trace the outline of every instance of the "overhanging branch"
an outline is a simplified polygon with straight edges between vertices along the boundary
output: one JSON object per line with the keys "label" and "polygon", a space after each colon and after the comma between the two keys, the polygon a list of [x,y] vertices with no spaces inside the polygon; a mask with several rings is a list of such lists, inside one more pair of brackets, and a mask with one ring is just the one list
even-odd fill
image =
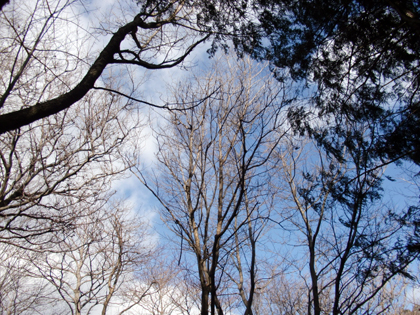
{"label": "overhanging branch", "polygon": [[[106,46],[89,69],[81,81],[71,90],[53,99],[38,103],[32,106],[8,113],[0,115],[0,134],[19,128],[41,119],[57,113],[69,107],[83,98],[90,90],[94,88],[94,84],[101,75],[107,65],[114,63],[131,63],[128,61],[118,61],[114,59],[114,55],[120,51],[120,46],[127,35],[137,31],[138,28],[144,29],[159,28],[166,24],[171,23],[173,18],[158,22],[147,23],[143,21],[141,15],[137,15],[131,22],[118,29],[111,38]],[[188,47],[182,56],[168,63],[152,64],[143,61],[135,62],[134,64],[150,69],[159,69],[175,67],[181,63],[192,51],[195,47],[209,38],[211,34],[208,34]]]}

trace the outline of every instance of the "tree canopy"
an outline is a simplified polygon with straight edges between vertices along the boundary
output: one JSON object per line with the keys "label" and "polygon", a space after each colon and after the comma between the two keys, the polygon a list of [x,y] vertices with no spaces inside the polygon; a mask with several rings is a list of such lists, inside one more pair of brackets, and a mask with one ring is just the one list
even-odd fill
{"label": "tree canopy", "polygon": [[[47,308],[58,314],[81,314],[102,310],[102,314],[245,314],[401,314],[408,304],[403,298],[408,281],[413,280],[411,268],[420,256],[420,208],[417,203],[420,156],[419,71],[419,1],[377,0],[227,0],[114,0],[105,11],[98,1],[72,0],[0,1],[0,313],[44,314]],[[163,102],[150,92],[147,73],[185,65],[188,71],[166,84]],[[192,67],[187,58],[204,43],[211,60]],[[145,133],[153,137],[151,165],[142,161]],[[143,189],[149,190],[158,202],[157,210],[141,211],[140,204],[147,201]],[[165,225],[157,236],[148,233],[151,218],[158,213]],[[386,169],[393,163],[408,171],[401,178],[393,179],[396,169]],[[152,119],[146,122],[145,107],[164,109],[149,113]]]}
{"label": "tree canopy", "polygon": [[[244,45],[239,47],[256,58],[270,60],[275,74],[277,68],[287,68],[295,80],[306,80],[307,84],[315,85],[315,92],[311,99],[317,108],[319,117],[334,115],[339,125],[344,116],[354,120],[363,121],[379,126],[376,149],[378,155],[392,159],[407,158],[419,164],[419,91],[420,23],[419,16],[420,10],[419,1],[368,1],[362,0],[326,1],[322,0],[312,1],[260,1],[265,7],[259,15],[259,20],[263,35],[256,47]],[[299,128],[314,132],[308,125],[300,124],[306,112],[301,110],[292,115]],[[336,124],[333,131],[337,133]]]}
{"label": "tree canopy", "polygon": [[[264,0],[246,1],[155,1],[137,1],[139,11],[126,23],[107,30],[112,35],[108,42],[93,60],[79,81],[68,85],[61,93],[23,104],[18,108],[7,103],[25,72],[30,60],[36,59],[40,43],[47,38],[46,32],[40,32],[37,40],[26,37],[18,45],[27,55],[20,51],[21,65],[11,72],[9,83],[4,88],[1,99],[0,132],[14,129],[67,108],[85,96],[88,91],[98,86],[98,80],[109,65],[134,65],[150,69],[160,69],[176,66],[183,62],[196,46],[205,41],[212,41],[211,54],[220,46],[227,47],[231,39],[238,54],[247,53],[259,60],[270,60],[274,76],[279,69],[287,69],[295,80],[304,80],[316,89],[312,99],[318,108],[319,116],[342,115],[380,125],[380,136],[376,145],[376,154],[392,159],[407,158],[419,163],[419,69],[420,2],[415,0],[397,1],[338,0],[334,1],[285,0],[281,1]],[[149,57],[152,50],[155,58],[162,49],[174,51],[176,47],[182,50],[176,57],[157,62]],[[302,123],[305,110],[294,111],[291,116],[299,129],[310,129]],[[173,37],[160,42],[155,35],[170,33]],[[52,12],[46,25],[58,17],[61,11]],[[144,33],[156,32],[146,40]],[[13,54],[15,50],[9,49],[6,54]],[[29,29],[22,28],[21,35]],[[2,9],[7,10],[8,4]]]}

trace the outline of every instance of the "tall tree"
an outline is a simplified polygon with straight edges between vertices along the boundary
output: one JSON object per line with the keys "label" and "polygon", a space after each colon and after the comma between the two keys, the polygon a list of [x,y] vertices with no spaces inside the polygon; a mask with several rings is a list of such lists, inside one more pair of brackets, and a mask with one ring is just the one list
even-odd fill
{"label": "tall tree", "polygon": [[288,104],[285,99],[288,93],[263,74],[263,70],[248,60],[235,62],[230,58],[226,61],[218,60],[204,78],[197,78],[194,83],[177,86],[174,96],[178,104],[188,107],[194,99],[206,99],[201,105],[188,111],[172,111],[166,118],[167,124],[155,131],[159,149],[157,156],[160,175],[153,180],[143,172],[137,173],[140,179],[158,199],[162,207],[162,217],[169,227],[180,239],[181,253],[193,254],[201,290],[201,314],[225,314],[234,303],[226,298],[232,296],[241,299],[244,314],[252,314],[252,302],[260,271],[257,264],[256,247],[271,205],[267,197],[268,181],[265,165],[270,156],[272,149],[282,137],[277,135],[286,116],[281,114],[282,108]]}
{"label": "tall tree", "polygon": [[[306,84],[309,95],[301,106],[293,108],[288,115],[296,133],[310,135],[321,146],[331,154],[342,160],[346,158],[342,153],[342,146],[347,147],[347,152],[354,151],[357,155],[359,144],[360,134],[367,131],[356,128],[347,128],[347,121],[357,122],[363,126],[370,125],[369,135],[362,140],[370,143],[369,163],[373,168],[394,163],[411,163],[420,164],[419,67],[420,48],[418,39],[420,30],[420,4],[418,0],[388,1],[343,0],[331,1],[285,0],[287,1],[260,1],[269,7],[262,7],[258,17],[261,34],[261,40],[252,46],[237,43],[240,50],[251,53],[254,57],[270,60],[274,74],[280,69],[287,68],[294,79]],[[418,225],[417,205],[412,205],[407,212],[407,223]],[[416,242],[412,234],[410,242]]]}
{"label": "tall tree", "polygon": [[[407,266],[418,256],[410,254],[404,246],[400,246],[398,237],[402,227],[396,220],[390,220],[390,213],[398,210],[389,208],[383,203],[381,193],[381,177],[384,171],[380,166],[374,165],[369,157],[371,142],[360,135],[356,146],[349,150],[343,145],[342,159],[338,159],[324,150],[318,148],[312,143],[306,144],[302,141],[293,142],[286,148],[279,150],[277,157],[281,160],[278,173],[283,175],[279,182],[287,184],[290,195],[286,195],[289,203],[280,208],[280,212],[286,223],[282,226],[288,226],[302,237],[296,239],[297,244],[305,243],[305,250],[303,255],[307,261],[307,265],[301,273],[308,272],[308,314],[345,314],[383,312],[391,306],[393,301],[385,299],[385,293],[382,298],[376,297],[386,291],[389,282],[395,277],[407,274]],[[356,126],[357,130],[363,130],[362,126]],[[354,128],[349,123],[346,128]]]}

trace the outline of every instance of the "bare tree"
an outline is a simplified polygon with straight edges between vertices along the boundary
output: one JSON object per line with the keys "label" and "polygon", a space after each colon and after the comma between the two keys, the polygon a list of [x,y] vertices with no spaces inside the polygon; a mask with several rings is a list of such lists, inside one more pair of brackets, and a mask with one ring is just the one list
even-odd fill
{"label": "bare tree", "polygon": [[[4,315],[19,314],[37,314],[45,305],[58,306],[51,297],[52,290],[46,281],[34,278],[31,274],[31,264],[26,260],[24,250],[8,244],[0,244],[0,314]],[[56,314],[61,313],[57,310]]]}
{"label": "bare tree", "polygon": [[[153,283],[152,287],[142,299],[137,310],[137,314],[158,315],[176,314],[191,315],[195,315],[200,313],[199,309],[200,301],[199,292],[200,294],[200,285],[191,279],[191,269],[179,266],[178,261],[174,249],[169,246],[163,248],[159,248],[159,256],[154,257],[153,263],[149,264],[147,270],[145,270],[145,278],[148,279],[148,283]],[[144,295],[144,291],[138,292],[137,295]],[[135,283],[133,286],[138,287]],[[132,292],[136,292],[135,288]]]}
{"label": "bare tree", "polygon": [[[247,11],[235,3],[223,1],[121,1],[112,9],[123,8],[118,17],[107,21],[108,16],[91,27],[81,22],[86,15],[92,15],[96,8],[89,8],[89,2],[74,0],[38,0],[33,2],[22,1],[5,6],[0,13],[1,43],[2,43],[1,64],[6,65],[3,70],[0,91],[0,133],[16,129],[40,119],[64,110],[82,99],[90,90],[107,88],[100,83],[107,80],[107,70],[117,66],[134,66],[139,68],[152,70],[170,68],[181,64],[196,47],[214,35],[216,40],[221,41],[232,31],[239,31],[241,21],[249,20]],[[89,50],[91,39],[99,38],[107,43],[97,52]],[[36,86],[37,90],[21,101],[16,101],[15,95],[23,95],[22,91],[29,86]],[[112,87],[115,93],[125,94],[124,88]],[[127,96],[147,104],[151,104],[127,95]],[[91,34],[100,29],[100,33]]]}
{"label": "bare tree", "polygon": [[[83,30],[83,25],[78,25],[78,16],[83,4],[77,1],[45,0],[38,0],[33,7],[31,4],[12,4],[4,8],[1,13],[2,28],[3,62],[10,66],[4,71],[2,93],[0,100],[0,107],[2,111],[0,118],[1,133],[21,127],[42,118],[62,111],[80,100],[93,88],[107,66],[114,64],[135,65],[148,69],[162,69],[179,65],[197,45],[207,39],[209,35],[201,35],[199,31],[190,36],[185,32],[191,21],[189,17],[190,9],[184,7],[184,2],[146,3],[138,4],[138,15],[126,10],[126,21],[114,33],[111,29],[103,30],[112,35],[107,44],[91,64],[84,45],[89,44],[87,36],[92,36],[87,30]],[[28,84],[37,86],[37,90],[18,103],[15,98]],[[175,57],[174,52],[179,48],[184,51]],[[127,2],[128,10],[133,10],[132,6]],[[180,48],[187,45],[186,49]],[[73,17],[69,16],[73,12]]]}
{"label": "bare tree", "polygon": [[30,248],[33,243],[42,243],[47,244],[62,239],[79,216],[84,216],[83,209],[77,206],[78,203],[93,203],[103,198],[105,201],[107,192],[110,188],[110,181],[120,175],[128,166],[122,156],[122,145],[128,141],[130,132],[134,132],[139,125],[135,119],[129,119],[128,112],[122,113],[121,109],[129,105],[121,102],[119,97],[106,92],[91,95],[75,107],[60,114],[45,119],[31,126],[3,134],[0,138],[0,241]]}
{"label": "bare tree", "polygon": [[[235,307],[239,297],[245,314],[252,314],[252,303],[259,270],[256,264],[256,244],[271,206],[267,193],[265,164],[280,137],[273,133],[283,124],[281,110],[285,104],[286,92],[264,74],[264,69],[249,61],[234,61],[228,57],[227,61],[218,60],[203,78],[195,78],[193,83],[177,86],[174,95],[177,104],[183,104],[187,108],[193,99],[206,99],[201,105],[188,111],[173,111],[166,118],[167,124],[155,132],[159,148],[157,158],[160,166],[158,176],[154,179],[138,169],[136,174],[158,199],[162,207],[162,217],[169,227],[180,239],[180,254],[195,260],[201,291],[201,314],[222,314]],[[249,245],[250,251],[244,250]]]}
{"label": "bare tree", "polygon": [[[399,275],[406,274],[407,265],[415,259],[415,255],[404,256],[404,247],[398,245],[398,234],[402,226],[390,219],[391,208],[384,205],[381,198],[381,177],[384,171],[382,167],[374,167],[375,159],[369,156],[370,143],[367,130],[359,125],[359,138],[354,138],[355,146],[343,147],[340,156],[328,154],[312,142],[301,140],[291,140],[289,146],[284,146],[276,152],[276,156],[281,162],[278,166],[278,173],[283,175],[279,182],[287,186],[288,192],[281,195],[282,201],[279,205],[280,214],[288,223],[283,223],[297,238],[289,245],[294,245],[307,264],[305,269],[298,268],[300,273],[308,275],[307,314],[374,314],[386,312],[398,296],[398,291],[393,295],[385,294],[391,285],[387,284]],[[298,249],[301,244],[305,244],[305,249]],[[357,128],[349,123],[348,128]],[[340,143],[334,143],[338,148]]]}
{"label": "bare tree", "polygon": [[307,289],[304,281],[294,274],[292,273],[281,273],[271,279],[267,286],[260,292],[256,306],[257,314],[272,314],[295,315],[302,315],[307,314]]}
{"label": "bare tree", "polygon": [[[153,257],[154,245],[150,241],[147,227],[132,213],[121,205],[116,205],[104,211],[105,205],[97,204],[102,210],[92,209],[92,205],[85,205],[90,208],[85,210],[86,216],[78,218],[77,227],[73,234],[58,244],[56,251],[43,254],[31,254],[31,261],[36,269],[31,276],[46,279],[55,290],[56,302],[64,302],[68,306],[67,310],[72,314],[91,313],[94,309],[104,315],[112,308],[115,311],[123,312],[140,302],[140,300],[127,300],[125,294],[125,287],[137,278],[149,259]],[[145,285],[150,287],[150,283]]]}

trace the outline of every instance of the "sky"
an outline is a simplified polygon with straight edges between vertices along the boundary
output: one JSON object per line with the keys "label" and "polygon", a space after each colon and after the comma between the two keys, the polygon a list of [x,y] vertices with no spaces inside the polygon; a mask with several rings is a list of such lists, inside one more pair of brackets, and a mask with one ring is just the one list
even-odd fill
{"label": "sky", "polygon": [[[145,79],[143,83],[139,86],[141,96],[148,102],[160,104],[164,104],[166,99],[170,97],[167,93],[167,84],[182,80],[194,68],[200,68],[205,69],[209,62],[208,54],[206,52],[209,46],[205,44],[198,47],[186,60],[183,67],[179,67],[154,71],[146,71],[142,69],[136,69],[136,75]],[[114,183],[113,187],[117,190],[119,195],[124,196],[133,206],[136,212],[149,221],[156,231],[156,238],[161,239],[162,235],[166,234],[167,230],[160,220],[158,212],[159,204],[149,191],[133,176],[129,177]],[[410,163],[404,163],[404,167],[389,166],[385,173],[396,181],[384,180],[384,187],[386,191],[385,206],[390,207],[394,206],[399,207],[406,207],[409,200],[416,202],[418,197],[418,184],[412,182],[416,180],[411,171],[404,171],[404,169],[411,169]],[[142,132],[143,135],[141,148],[140,159],[142,167],[147,169],[154,166],[157,147],[155,141],[152,136],[152,132],[150,127],[146,126]],[[102,1],[96,0],[91,3],[92,7],[99,7],[100,11],[93,11],[95,16],[110,12],[114,12],[115,5],[115,1],[110,0]],[[140,113],[150,121],[154,123],[159,122],[160,116],[165,114],[163,110],[150,109],[146,106],[141,106]],[[410,288],[410,300],[417,296],[419,291],[415,288]],[[104,43],[100,41],[96,45],[100,46]],[[91,16],[87,14],[86,19],[90,20]]]}
{"label": "sky", "polygon": [[[140,83],[137,93],[145,101],[157,104],[164,104],[170,97],[167,92],[167,85],[174,82],[181,82],[195,69],[205,70],[209,63],[209,59],[206,51],[209,47],[208,44],[202,44],[188,57],[182,67],[151,71],[147,71],[138,67],[134,69],[133,78]],[[91,52],[99,51],[105,44],[110,35],[102,35],[100,27],[107,28],[109,23],[119,25],[131,18],[136,10],[126,10],[125,5],[133,5],[133,1],[100,0],[84,1],[84,6],[79,6],[79,22],[78,28],[85,30],[95,29],[93,40],[86,45]],[[112,188],[117,191],[117,196],[124,198],[132,205],[133,211],[141,216],[154,230],[156,242],[167,237],[167,231],[159,218],[158,208],[159,204],[149,191],[145,188],[135,176],[128,174],[128,176],[113,183]],[[141,142],[139,155],[141,168],[148,169],[153,168],[156,161],[155,156],[157,146],[152,134],[152,129],[148,124],[158,124],[165,115],[165,110],[152,109],[145,105],[139,105],[138,112],[145,124],[141,132]],[[416,177],[412,177],[413,171],[402,172],[403,168],[397,168],[391,165],[385,173],[394,178],[395,182],[385,179],[384,185],[387,197],[394,195],[393,202],[400,206],[406,206],[406,200],[413,198],[417,202],[418,185],[415,181]],[[420,293],[417,287],[409,290],[408,296],[412,299],[416,299]],[[406,163],[403,167],[410,169],[410,164]],[[122,82],[127,79],[121,77]]]}

